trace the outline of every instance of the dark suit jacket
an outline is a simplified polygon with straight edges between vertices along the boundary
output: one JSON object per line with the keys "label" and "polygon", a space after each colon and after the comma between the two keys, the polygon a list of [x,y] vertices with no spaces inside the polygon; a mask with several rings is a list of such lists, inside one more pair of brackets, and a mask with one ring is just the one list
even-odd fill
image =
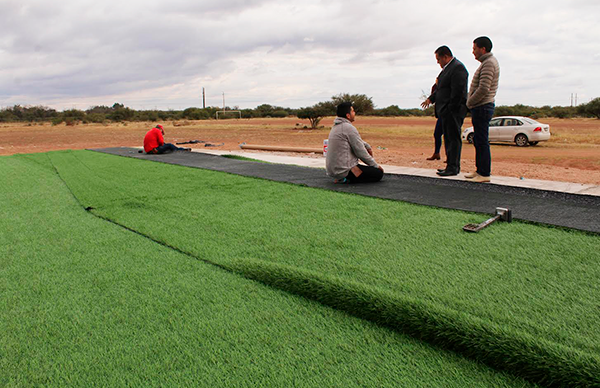
{"label": "dark suit jacket", "polygon": [[443,117],[449,115],[465,116],[467,112],[466,102],[468,97],[467,86],[468,76],[468,72],[465,67],[458,59],[454,58],[439,75],[437,88],[430,97],[430,101],[435,103],[435,112],[438,117]]}

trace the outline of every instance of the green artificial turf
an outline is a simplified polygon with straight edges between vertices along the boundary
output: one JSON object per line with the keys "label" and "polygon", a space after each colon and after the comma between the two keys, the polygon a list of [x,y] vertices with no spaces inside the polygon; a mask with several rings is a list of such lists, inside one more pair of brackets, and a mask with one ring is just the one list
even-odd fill
{"label": "green artificial turf", "polygon": [[[255,282],[183,254],[86,212],[56,173],[52,161],[85,206],[98,206],[94,211],[115,205],[131,210],[144,208],[143,202],[154,198],[149,185],[121,185],[119,181],[140,165],[129,161],[123,165],[125,175],[100,181],[100,170],[116,168],[115,160],[98,154],[64,153],[0,157],[0,313],[0,386],[15,387],[44,386],[93,386],[326,387],[371,386],[408,387],[525,387],[531,385],[518,378],[498,372],[453,353],[433,348],[412,338],[317,303]],[[165,182],[175,181],[184,186],[178,195],[171,191],[169,207],[179,198],[180,204],[171,210],[154,202],[154,206],[170,211],[150,217],[144,212],[138,220],[157,228],[173,228],[161,221],[185,212],[187,198],[193,197],[202,171],[197,171],[187,179],[176,176],[166,177]],[[199,244],[217,237],[196,228],[195,238]],[[188,235],[190,225],[184,222],[175,229]],[[140,184],[148,177],[138,169]],[[101,190],[91,181],[106,184]],[[164,174],[164,165],[153,171]],[[141,165],[152,170],[158,164]],[[224,246],[213,253],[222,255]]]}
{"label": "green artificial turf", "polygon": [[[497,224],[478,234],[463,233],[462,225],[483,220],[480,215],[344,194],[245,177],[81,151],[49,153],[52,163],[85,207],[94,206],[93,212],[203,259],[243,273],[250,267],[264,267],[263,262],[291,270],[269,280],[269,270],[262,272],[261,281],[275,285],[283,275],[284,284],[307,283],[315,279],[322,283],[340,285],[327,294],[312,293],[313,298],[356,315],[373,318],[363,307],[353,305],[355,284],[384,297],[369,299],[367,305],[380,305],[384,318],[380,322],[427,339],[542,383],[600,384],[600,329],[597,324],[600,317],[600,290],[596,284],[600,274],[600,238],[590,234],[522,223]],[[399,304],[411,306],[408,313],[388,320]],[[433,330],[420,330],[433,321]]]}
{"label": "green artificial turf", "polygon": [[598,326],[600,291],[595,284],[599,274],[600,242],[598,236],[524,223],[497,224],[476,235],[463,233],[461,225],[486,218],[479,215],[331,192],[243,177],[82,151],[49,153],[45,156],[24,156],[49,169],[55,168],[84,207],[89,207],[91,212],[197,257],[273,286],[314,299],[322,303],[449,348],[534,381],[549,385],[590,386],[599,383],[600,330]]}

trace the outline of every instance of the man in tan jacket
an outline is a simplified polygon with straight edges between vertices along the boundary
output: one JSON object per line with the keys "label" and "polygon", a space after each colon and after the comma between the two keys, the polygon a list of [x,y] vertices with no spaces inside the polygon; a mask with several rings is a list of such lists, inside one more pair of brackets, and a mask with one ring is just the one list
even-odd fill
{"label": "man in tan jacket", "polygon": [[487,37],[479,37],[473,41],[473,53],[476,59],[482,63],[474,74],[469,91],[469,95],[467,101],[467,108],[470,109],[474,131],[474,144],[476,152],[476,164],[477,170],[470,174],[466,174],[465,178],[471,179],[475,182],[490,182],[491,168],[491,156],[489,144],[489,123],[493,115],[495,107],[495,96],[497,91],[500,71],[498,62],[491,52],[492,48],[492,41]]}

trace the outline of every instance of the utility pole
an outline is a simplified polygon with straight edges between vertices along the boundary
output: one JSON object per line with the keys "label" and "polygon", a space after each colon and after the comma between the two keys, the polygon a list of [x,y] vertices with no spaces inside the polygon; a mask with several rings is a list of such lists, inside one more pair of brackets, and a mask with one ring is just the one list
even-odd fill
{"label": "utility pole", "polygon": [[225,96],[224,92],[222,93],[223,97],[223,111],[225,111]]}
{"label": "utility pole", "polygon": [[570,106],[573,107],[573,93],[571,93],[571,102]]}
{"label": "utility pole", "polygon": [[206,88],[202,87],[202,97],[203,109],[207,108],[206,107],[205,100],[205,89]]}

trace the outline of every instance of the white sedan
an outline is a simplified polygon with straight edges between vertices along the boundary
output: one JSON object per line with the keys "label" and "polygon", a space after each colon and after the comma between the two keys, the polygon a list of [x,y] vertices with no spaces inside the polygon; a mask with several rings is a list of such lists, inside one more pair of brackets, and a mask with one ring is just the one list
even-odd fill
{"label": "white sedan", "polygon": [[[489,142],[514,142],[517,146],[536,145],[541,141],[547,141],[550,137],[550,132],[549,125],[540,123],[530,118],[518,116],[503,116],[494,118],[490,121],[489,134]],[[462,139],[467,141],[473,144],[474,132],[473,126],[464,130],[462,134]]]}

